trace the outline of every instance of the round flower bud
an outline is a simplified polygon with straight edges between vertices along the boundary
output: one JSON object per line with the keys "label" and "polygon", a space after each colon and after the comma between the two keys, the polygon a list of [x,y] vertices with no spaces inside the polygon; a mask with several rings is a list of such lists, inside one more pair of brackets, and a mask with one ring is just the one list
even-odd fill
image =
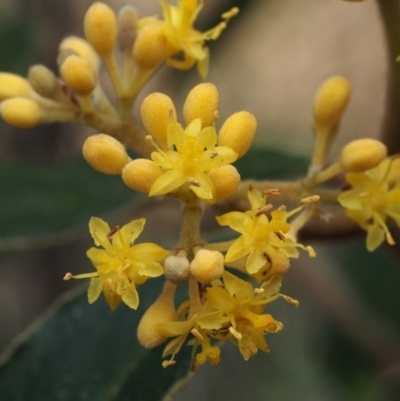
{"label": "round flower bud", "polygon": [[9,124],[16,127],[21,128],[30,128],[39,125],[42,121],[42,110],[37,102],[33,100],[26,98],[21,98],[17,97],[6,100],[1,103],[0,110],[1,115],[4,120]]}
{"label": "round flower bud", "polygon": [[152,93],[144,99],[141,105],[141,115],[143,124],[146,130],[158,143],[163,149],[167,149],[167,130],[168,126],[172,121],[176,121],[176,111],[173,102],[167,95],[160,93]]}
{"label": "round flower bud", "polygon": [[[78,55],[86,60],[97,70],[100,65],[100,61],[99,57],[90,44],[85,40],[81,38],[74,36],[69,36],[62,41],[59,46],[59,50],[60,52],[68,50]],[[62,60],[61,64],[65,60]]]}
{"label": "round flower bud", "polygon": [[340,164],[346,172],[359,173],[374,168],[386,158],[387,154],[387,148],[383,143],[377,140],[365,138],[367,139],[363,139],[355,140],[349,143],[342,149],[340,157]]}
{"label": "round flower bud", "polygon": [[237,170],[234,166],[230,165],[225,165],[214,171],[209,174],[209,176],[213,183],[215,188],[216,193],[216,197],[227,197],[233,194],[240,182],[240,176]]}
{"label": "round flower bud", "polygon": [[314,99],[314,120],[316,128],[325,129],[330,129],[336,126],[339,122],[350,98],[352,90],[350,82],[345,78],[341,76],[335,76],[326,80],[321,84],[316,93]]}
{"label": "round flower bud", "polygon": [[137,336],[140,344],[146,348],[153,348],[164,342],[167,338],[162,334],[158,328],[160,324],[172,322],[178,320],[177,314],[174,305],[174,298],[175,286],[171,285],[167,285],[160,296],[147,310],[140,320],[137,331]]}
{"label": "round flower bud", "polygon": [[57,92],[58,88],[58,80],[53,72],[43,65],[35,65],[30,68],[28,74],[28,79],[32,86],[35,91],[40,95],[46,97],[52,97]]}
{"label": "round flower bud", "polygon": [[138,12],[136,8],[129,5],[124,5],[120,10],[118,14],[118,46],[121,51],[130,54],[132,51],[134,43],[136,38],[137,28],[136,24],[139,17]]}
{"label": "round flower bud", "polygon": [[166,52],[167,42],[165,37],[162,32],[160,25],[155,23],[144,26],[138,33],[133,49],[133,57],[135,62],[140,68],[145,70],[154,68],[166,59]]}
{"label": "round flower bud", "polygon": [[189,260],[185,257],[181,256],[171,255],[165,259],[164,266],[164,274],[167,280],[171,281],[174,285],[181,285],[189,280],[190,276]]}
{"label": "round flower bud", "polygon": [[85,160],[96,170],[106,174],[121,174],[122,170],[129,161],[129,157],[123,145],[119,141],[112,137],[105,134],[92,135],[84,142],[82,150]]}
{"label": "round flower bud", "polygon": [[101,2],[95,2],[90,6],[85,15],[84,22],[84,30],[86,38],[100,56],[108,56],[113,50],[117,37],[117,19],[113,10],[105,4]]}
{"label": "round flower bud", "polygon": [[203,284],[207,284],[221,277],[224,271],[224,257],[221,253],[217,251],[204,249],[200,249],[196,254],[193,260],[190,265],[190,269],[191,273],[199,282]]}
{"label": "round flower bud", "polygon": [[89,95],[94,89],[97,83],[97,79],[96,72],[93,66],[85,59],[79,56],[71,55],[65,59],[60,69],[60,73],[62,77],[68,86],[78,95]]}
{"label": "round flower bud", "polygon": [[257,121],[253,114],[246,111],[241,111],[230,116],[224,123],[218,135],[218,145],[230,147],[232,149],[238,154],[238,158],[242,157],[249,149],[254,139],[257,127]]}
{"label": "round flower bud", "polygon": [[28,81],[24,78],[18,75],[10,73],[6,73],[2,72],[0,75],[0,101],[11,98],[18,97],[28,97],[32,92],[32,88]]}
{"label": "round flower bud", "polygon": [[135,159],[126,165],[122,172],[122,178],[125,184],[130,188],[140,192],[149,193],[151,188],[154,183],[163,173],[160,167],[155,164],[152,160],[144,159]]}
{"label": "round flower bud", "polygon": [[216,120],[216,113],[218,109],[219,99],[219,94],[216,86],[211,83],[203,83],[194,87],[189,93],[185,101],[183,109],[183,116],[186,125],[189,125],[194,119],[201,118],[203,128],[214,124]]}

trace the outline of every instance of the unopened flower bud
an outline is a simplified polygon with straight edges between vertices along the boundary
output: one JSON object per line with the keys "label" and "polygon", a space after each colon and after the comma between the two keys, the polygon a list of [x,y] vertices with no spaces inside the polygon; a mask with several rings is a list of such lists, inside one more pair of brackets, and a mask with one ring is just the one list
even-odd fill
{"label": "unopened flower bud", "polygon": [[321,84],[316,93],[314,99],[314,121],[316,129],[328,130],[334,128],[339,122],[344,112],[350,98],[352,90],[350,82],[345,78],[341,76],[335,76],[326,80]]}
{"label": "unopened flower bud", "polygon": [[152,160],[144,159],[135,159],[128,163],[124,168],[122,172],[122,178],[125,184],[130,188],[140,192],[149,193],[151,188],[154,183],[162,174],[162,170]]}
{"label": "unopened flower bud", "polygon": [[212,181],[214,185],[216,193],[216,197],[227,197],[233,194],[240,182],[240,176],[237,170],[234,166],[230,165],[225,165],[214,171],[209,174],[209,177]]}
{"label": "unopened flower bud", "polygon": [[10,73],[6,73],[2,72],[0,75],[0,101],[11,98],[18,97],[28,97],[32,92],[32,88],[28,81],[24,78],[18,75]]}
{"label": "unopened flower bud", "polygon": [[230,116],[224,123],[218,135],[218,146],[226,146],[231,148],[238,154],[238,158],[242,157],[249,149],[254,139],[257,127],[257,121],[253,114],[246,111],[241,111]]}
{"label": "unopened flower bud", "polygon": [[214,124],[216,120],[216,113],[218,109],[219,99],[219,94],[216,86],[211,83],[203,83],[194,87],[189,93],[185,101],[183,109],[183,116],[186,125],[189,125],[194,119],[201,118],[203,128]]}
{"label": "unopened flower bud", "polygon": [[167,280],[171,281],[174,285],[180,285],[188,281],[190,277],[189,261],[186,257],[182,256],[171,255],[165,259],[164,264],[164,274]]}
{"label": "unopened flower bud", "polygon": [[146,348],[153,348],[164,342],[167,338],[160,332],[158,328],[160,324],[172,322],[178,320],[174,304],[174,298],[175,286],[167,281],[162,294],[160,296],[147,310],[140,320],[137,331],[137,336],[140,344]]}
{"label": "unopened flower bud", "polygon": [[364,138],[366,139],[361,139],[355,140],[349,143],[342,149],[340,157],[340,163],[344,170],[348,172],[359,173],[374,168],[386,158],[387,154],[387,147],[381,142],[374,139]]}
{"label": "unopened flower bud", "polygon": [[50,98],[50,97],[54,96],[58,89],[58,82],[57,78],[53,72],[43,65],[35,65],[30,68],[28,74],[28,79],[31,84],[33,88],[39,95]]}
{"label": "unopened flower bud", "polygon": [[[61,52],[69,50],[72,53],[67,55],[76,54],[88,61],[94,67],[97,72],[100,64],[100,60],[98,55],[90,44],[90,43],[83,39],[75,36],[69,36],[62,41],[59,46],[59,51]],[[66,57],[62,57],[59,64],[61,65]]]}
{"label": "unopened flower bud", "polygon": [[193,260],[190,265],[190,269],[191,273],[199,282],[203,284],[207,284],[221,277],[224,271],[224,256],[220,252],[212,250],[204,249],[200,249],[196,254]]}
{"label": "unopened flower bud", "polygon": [[166,150],[167,147],[167,132],[168,126],[172,121],[176,121],[176,111],[171,98],[164,94],[160,93],[152,93],[144,99],[141,105],[141,115],[143,124],[147,132],[158,142],[159,146]]}
{"label": "unopened flower bud", "polygon": [[94,89],[97,83],[97,79],[96,72],[93,66],[85,59],[79,56],[71,55],[64,61],[60,69],[60,73],[62,77],[68,86],[78,95],[89,95]]}
{"label": "unopened flower bud", "polygon": [[129,157],[123,145],[119,141],[112,137],[104,134],[100,134],[94,135],[86,139],[82,149],[83,155],[86,161],[96,170],[106,174],[121,174],[122,170],[129,161]]}
{"label": "unopened flower bud", "polygon": [[137,28],[136,24],[139,17],[138,12],[136,8],[129,5],[124,5],[120,10],[118,14],[118,46],[121,51],[125,53],[131,53],[133,48],[134,43],[136,38]]}
{"label": "unopened flower bud", "polygon": [[117,36],[117,19],[113,10],[105,4],[101,2],[95,2],[90,6],[85,15],[84,22],[84,29],[85,35],[88,41],[98,53],[100,55],[104,57],[110,55],[116,42]]}
{"label": "unopened flower bud", "polygon": [[39,125],[42,121],[42,110],[38,103],[32,99],[15,97],[7,100],[1,103],[0,110],[1,115],[4,120],[9,124],[16,127],[21,128],[30,128]]}
{"label": "unopened flower bud", "polygon": [[154,68],[166,59],[166,54],[167,42],[165,37],[162,32],[160,24],[149,24],[140,29],[137,36],[133,49],[133,57],[136,63],[140,68],[145,70]]}

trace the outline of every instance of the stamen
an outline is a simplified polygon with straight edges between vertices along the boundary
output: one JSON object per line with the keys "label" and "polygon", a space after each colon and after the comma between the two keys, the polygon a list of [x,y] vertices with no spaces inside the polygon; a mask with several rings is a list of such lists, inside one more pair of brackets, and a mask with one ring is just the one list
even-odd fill
{"label": "stamen", "polygon": [[189,185],[192,185],[197,187],[201,187],[201,184],[193,178],[189,178],[186,180]]}
{"label": "stamen", "polygon": [[285,239],[285,235],[280,231],[276,231],[278,232],[275,232],[275,235],[282,241],[286,240]]}
{"label": "stamen", "polygon": [[276,196],[280,195],[280,190],[278,189],[267,189],[269,190],[264,190],[264,195],[271,195]]}
{"label": "stamen", "polygon": [[67,281],[71,279],[73,277],[71,273],[69,272],[67,272],[64,277],[63,280]]}
{"label": "stamen", "polygon": [[390,232],[388,230],[386,233],[386,239],[389,245],[395,245],[395,242]]}
{"label": "stamen", "polygon": [[218,152],[214,152],[210,154],[210,158],[212,159],[216,157],[217,155],[218,157]]}
{"label": "stamen", "polygon": [[99,277],[98,272],[88,273],[76,275],[72,275],[69,271],[64,277],[64,278],[62,279],[66,281],[72,279],[70,278],[79,279],[86,278]]}
{"label": "stamen", "polygon": [[204,340],[204,338],[198,330],[194,328],[194,329],[191,330],[191,333],[201,342],[205,341]]}
{"label": "stamen", "polygon": [[264,292],[265,290],[262,288],[254,288],[254,293],[256,294],[260,294]]}
{"label": "stamen", "polygon": [[106,233],[106,236],[109,240],[120,228],[118,225],[112,229],[107,235]]}
{"label": "stamen", "polygon": [[315,203],[319,201],[320,200],[320,196],[318,195],[312,195],[314,196],[307,197],[302,199],[301,202],[304,203]]}
{"label": "stamen", "polygon": [[310,257],[313,258],[317,257],[316,256],[316,253],[314,249],[310,246],[306,246],[305,248],[308,252]]}
{"label": "stamen", "polygon": [[229,331],[237,340],[241,340],[242,338],[242,334],[240,333],[231,326],[230,328],[229,326]]}
{"label": "stamen", "polygon": [[299,301],[296,300],[286,295],[280,294],[289,304],[295,307],[298,307],[299,305]]}
{"label": "stamen", "polygon": [[268,204],[264,206],[258,210],[255,214],[256,217],[262,214],[263,214],[273,208],[274,207],[270,204]]}
{"label": "stamen", "polygon": [[153,147],[155,146],[154,143],[153,139],[151,135],[147,135],[145,138],[146,143],[149,147]]}
{"label": "stamen", "polygon": [[166,361],[163,361],[162,363],[162,367],[166,368],[175,364],[177,362],[174,359],[175,354],[173,354],[170,360]]}

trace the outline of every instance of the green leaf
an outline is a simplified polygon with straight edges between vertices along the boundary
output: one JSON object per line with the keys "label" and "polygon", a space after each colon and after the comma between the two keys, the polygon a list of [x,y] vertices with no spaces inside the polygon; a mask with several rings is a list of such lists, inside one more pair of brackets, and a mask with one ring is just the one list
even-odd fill
{"label": "green leaf", "polygon": [[189,371],[191,347],[184,346],[178,356],[176,364],[167,368],[161,366],[161,357],[163,346],[148,350],[140,346],[136,338],[136,332],[139,321],[144,311],[156,298],[161,290],[161,280],[153,280],[140,288],[140,306],[138,312],[121,305],[112,313],[102,297],[92,305],[88,304],[86,294],[81,292],[61,301],[32,329],[26,332],[8,355],[4,355],[0,369],[0,400],[15,401],[72,401],[131,401],[153,401],[162,400],[166,392],[190,376]]}
{"label": "green leaf", "polygon": [[131,203],[136,193],[126,187],[119,176],[107,176],[94,170],[83,160],[56,165],[18,164],[4,163],[0,164],[0,205],[1,215],[0,238],[0,251],[19,250],[46,245],[54,245],[60,242],[76,238],[77,231],[87,232],[87,225],[91,216],[99,216]]}

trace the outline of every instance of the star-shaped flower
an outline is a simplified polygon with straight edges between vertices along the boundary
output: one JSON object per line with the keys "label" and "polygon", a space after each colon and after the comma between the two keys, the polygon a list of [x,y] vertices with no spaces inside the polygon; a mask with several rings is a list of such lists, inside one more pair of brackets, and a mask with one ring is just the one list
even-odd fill
{"label": "star-shaped flower", "polygon": [[231,148],[224,146],[217,146],[217,135],[214,127],[210,126],[202,128],[201,118],[197,118],[190,123],[184,130],[178,122],[171,122],[168,127],[167,136],[168,146],[168,150],[165,151],[159,148],[150,155],[152,159],[164,172],[154,183],[149,193],[149,196],[157,196],[169,193],[176,190],[185,184],[200,198],[210,202],[215,202],[215,188],[213,182],[209,176],[210,173],[217,170],[221,167],[229,164],[235,161],[238,155]]}
{"label": "star-shaped flower", "polygon": [[252,275],[257,274],[260,270],[266,266],[269,268],[273,265],[277,252],[279,252],[278,258],[284,255],[289,258],[297,258],[299,254],[297,247],[308,251],[311,257],[316,255],[311,247],[307,247],[292,240],[289,235],[290,225],[286,220],[291,216],[301,210],[303,206],[296,209],[290,212],[283,206],[271,212],[271,220],[264,214],[273,207],[266,204],[266,196],[261,194],[261,192],[254,188],[248,189],[248,198],[252,207],[251,210],[244,212],[230,212],[216,218],[219,224],[223,226],[228,226],[241,234],[230,247],[225,257],[225,262],[227,263],[236,261],[247,256],[246,267],[246,272]]}
{"label": "star-shaped flower", "polygon": [[353,220],[362,228],[367,231],[367,237],[366,241],[368,250],[373,251],[386,239],[389,244],[393,246],[394,242],[386,223],[387,219],[391,217],[400,227],[400,159],[394,159],[386,158],[380,165],[373,169],[363,173],[350,173],[346,175],[346,180],[353,188],[340,194],[338,198],[339,203],[346,209],[347,216]]}
{"label": "star-shaped flower", "polygon": [[[204,5],[204,0],[178,0],[177,5],[171,5],[170,1],[166,0],[158,0],[162,8],[163,20],[161,21],[154,17],[144,18],[138,21],[139,30],[149,24],[161,24],[163,33],[167,41],[167,63],[175,68],[183,70],[190,69],[196,62],[199,73],[203,78],[208,74],[209,54],[209,50],[205,45],[205,41],[217,39],[226,27],[229,20],[238,13],[238,9],[234,8],[222,15],[223,21],[213,28],[205,32],[201,32],[193,28],[193,25]],[[173,57],[179,53],[183,53],[183,60]]]}
{"label": "star-shaped flower", "polygon": [[102,291],[112,311],[118,306],[121,300],[133,309],[137,309],[139,302],[139,297],[135,285],[143,284],[148,278],[163,275],[163,269],[159,261],[168,256],[168,251],[153,243],[144,243],[136,245],[132,245],[144,228],[145,219],[134,220],[120,228],[110,229],[109,225],[100,218],[92,217],[89,223],[89,228],[96,245],[103,248],[92,247],[87,251],[87,255],[92,262],[97,271],[90,273],[73,276],[68,272],[65,279],[74,278],[91,278],[88,294],[89,303],[95,302]]}
{"label": "star-shaped flower", "polygon": [[258,349],[268,352],[269,348],[265,340],[265,333],[276,333],[283,328],[283,324],[277,321],[269,314],[263,314],[265,305],[275,300],[280,296],[279,292],[282,280],[282,277],[274,277],[269,281],[265,283],[258,289],[254,289],[251,284],[226,271],[223,276],[223,286],[216,286],[207,289],[207,301],[217,310],[223,312],[229,322],[229,327],[223,331],[215,333],[215,337],[220,339],[232,336],[236,341],[240,351],[246,361],[255,355]]}

